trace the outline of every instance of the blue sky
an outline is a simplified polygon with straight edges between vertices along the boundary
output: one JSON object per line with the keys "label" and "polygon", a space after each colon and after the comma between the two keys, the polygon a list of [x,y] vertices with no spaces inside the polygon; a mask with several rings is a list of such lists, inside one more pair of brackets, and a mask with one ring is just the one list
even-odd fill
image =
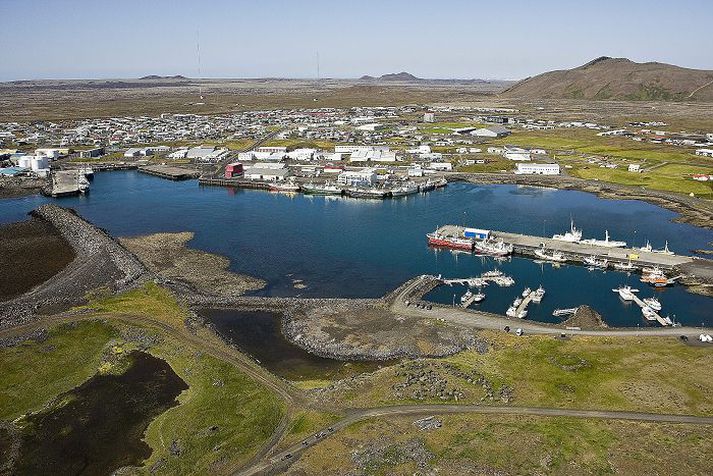
{"label": "blue sky", "polygon": [[173,1],[161,0],[0,0],[0,80],[47,78],[105,78],[136,77],[148,74],[178,74],[198,76],[196,45],[200,34],[202,77],[316,77],[316,55],[319,51],[322,77],[357,77],[405,70],[424,78],[490,78],[517,79],[549,70],[574,67],[601,55],[631,58],[637,61],[661,61],[694,68],[713,69],[713,2],[705,0],[660,1],[567,1],[391,0],[329,1],[241,0]]}

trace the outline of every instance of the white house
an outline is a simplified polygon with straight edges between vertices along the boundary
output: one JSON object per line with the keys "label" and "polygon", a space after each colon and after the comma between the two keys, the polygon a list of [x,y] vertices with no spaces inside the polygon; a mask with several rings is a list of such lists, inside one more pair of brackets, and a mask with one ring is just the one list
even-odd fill
{"label": "white house", "polygon": [[334,153],[347,154],[351,154],[355,152],[362,151],[379,150],[388,151],[391,149],[387,146],[380,146],[358,145],[336,145],[334,149]]}
{"label": "white house", "polygon": [[435,122],[435,114],[432,112],[425,112],[423,118],[423,122],[427,123],[431,123]]}
{"label": "white house", "polygon": [[549,175],[560,175],[560,166],[555,163],[517,163],[517,168],[514,174],[526,174]]}
{"label": "white house", "polygon": [[397,162],[396,152],[387,150],[378,149],[376,150],[359,150],[351,154],[350,158],[350,162]]}
{"label": "white house", "polygon": [[629,164],[627,170],[630,172],[641,172],[641,168],[640,164]]}
{"label": "white house", "polygon": [[407,175],[410,177],[423,177],[424,173],[423,169],[418,164],[414,166],[407,169]]}
{"label": "white house", "polygon": [[281,146],[263,146],[255,149],[255,152],[261,152],[270,154],[277,153],[283,153],[283,154],[287,152],[287,147]]}
{"label": "white house", "polygon": [[407,148],[406,153],[413,154],[430,154],[432,150],[430,146],[428,145],[418,145],[420,146],[414,148],[408,149]]}
{"label": "white house", "polygon": [[378,179],[374,169],[370,168],[365,168],[360,170],[346,171],[343,172],[338,175],[337,182],[342,185],[351,186],[368,186],[373,184]]}
{"label": "white house", "polygon": [[429,164],[429,169],[433,170],[444,171],[451,171],[452,169],[452,164],[449,162],[433,162]]}
{"label": "white house", "polygon": [[507,159],[514,161],[531,161],[531,154],[529,150],[517,147],[506,147],[503,155]]}
{"label": "white house", "polygon": [[713,157],[713,149],[697,149],[694,154],[698,156]]}

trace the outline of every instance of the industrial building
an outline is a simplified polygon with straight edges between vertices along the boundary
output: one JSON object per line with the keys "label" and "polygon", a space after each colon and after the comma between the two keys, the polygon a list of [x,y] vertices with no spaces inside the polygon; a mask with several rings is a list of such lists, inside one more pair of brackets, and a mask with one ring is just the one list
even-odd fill
{"label": "industrial building", "polygon": [[224,173],[225,178],[231,178],[235,177],[242,176],[244,172],[243,165],[237,161],[233,163],[227,164],[225,170],[225,175]]}
{"label": "industrial building", "polygon": [[350,157],[350,162],[395,162],[398,160],[395,151],[391,151],[386,148],[386,150],[382,149],[375,149],[367,150],[361,149],[352,153]]}
{"label": "industrial building", "polygon": [[560,175],[560,166],[555,163],[517,163],[517,168],[514,174],[524,174],[547,175]]}
{"label": "industrial building", "polygon": [[79,154],[80,158],[93,158],[100,157],[105,154],[105,149],[102,147],[98,147],[100,148],[95,148],[79,151]]}
{"label": "industrial building", "polygon": [[284,181],[290,174],[289,169],[283,168],[279,169],[271,168],[265,168],[261,167],[252,167],[244,170],[244,177],[249,180],[256,180],[272,182]]}
{"label": "industrial building", "polygon": [[337,181],[340,185],[351,186],[369,186],[374,184],[377,179],[377,175],[374,169],[370,168],[365,168],[365,169],[354,171],[344,171],[338,175]]}
{"label": "industrial building", "polygon": [[492,126],[490,127],[477,129],[470,134],[477,137],[492,138],[499,138],[508,136],[511,132],[507,128],[500,126]]}

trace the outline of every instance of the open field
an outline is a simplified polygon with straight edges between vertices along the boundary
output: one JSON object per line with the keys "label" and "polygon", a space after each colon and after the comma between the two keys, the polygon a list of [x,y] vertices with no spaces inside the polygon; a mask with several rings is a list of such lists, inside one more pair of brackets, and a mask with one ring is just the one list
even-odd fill
{"label": "open field", "polygon": [[[595,131],[583,130],[566,130],[559,129],[547,131],[526,131],[516,130],[506,138],[488,141],[486,145],[510,145],[545,148],[561,165],[569,167],[563,170],[573,176],[627,185],[633,185],[654,189],[688,194],[692,193],[701,198],[713,199],[713,187],[708,183],[698,182],[691,179],[691,175],[697,173],[713,174],[713,160],[697,156],[689,149],[662,144],[654,144],[616,137],[598,137]],[[601,167],[596,163],[588,162],[593,157],[618,165],[616,169]],[[630,172],[626,170],[629,164],[640,164],[643,172]]]}
{"label": "open field", "polygon": [[[0,121],[52,120],[129,115],[157,115],[164,112],[171,113],[215,114],[255,109],[374,106],[430,103],[436,101],[469,101],[472,97],[500,92],[507,83],[449,83],[445,84],[419,83],[366,83],[355,80],[326,79],[322,80],[243,79],[187,80],[183,81],[165,80],[152,81],[127,79],[125,80],[36,81],[0,83]],[[66,104],[72,104],[72,108],[61,107]],[[202,88],[203,98],[199,97]]]}
{"label": "open field", "polygon": [[50,329],[46,337],[39,341],[31,340],[0,350],[0,366],[4,380],[0,383],[1,419],[12,419],[26,412],[39,410],[56,396],[77,386],[97,372],[108,372],[107,355],[126,354],[138,347],[168,362],[172,368],[190,387],[178,397],[179,405],[170,409],[151,422],[146,432],[146,440],[153,452],[144,466],[159,474],[189,474],[197,472],[220,471],[253,456],[272,434],[283,415],[284,409],[277,396],[252,380],[232,365],[152,329],[104,321],[86,321],[75,324],[66,324]]}
{"label": "open field", "polygon": [[413,424],[417,416],[390,417],[357,423],[310,449],[288,469],[287,474],[295,475],[314,474],[334,475],[341,474],[553,474],[557,475],[608,474],[671,474],[680,472],[693,475],[704,475],[713,452],[708,442],[713,435],[713,426],[696,427],[682,424],[601,421],[560,417],[546,418],[455,414],[436,417],[442,422],[441,428],[419,431]]}
{"label": "open field", "polygon": [[610,410],[626,410],[658,413],[713,415],[713,381],[703,378],[702,370],[713,364],[713,354],[709,349],[681,343],[675,338],[635,338],[577,337],[564,340],[542,336],[517,337],[494,331],[482,331],[478,336],[487,342],[487,351],[468,350],[442,359],[420,359],[382,369],[366,377],[340,382],[315,393],[319,398],[346,406],[363,407],[412,403],[472,403]]}

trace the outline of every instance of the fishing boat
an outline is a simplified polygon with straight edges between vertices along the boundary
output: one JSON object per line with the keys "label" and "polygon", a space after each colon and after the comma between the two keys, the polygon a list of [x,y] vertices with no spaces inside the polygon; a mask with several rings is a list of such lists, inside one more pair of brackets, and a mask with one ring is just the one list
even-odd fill
{"label": "fishing boat", "polygon": [[537,290],[536,289],[533,293],[532,301],[536,303],[540,303],[542,300],[545,294],[545,289],[540,285]]}
{"label": "fishing boat", "polygon": [[655,287],[665,287],[674,283],[675,280],[667,278],[664,273],[656,274],[647,274],[642,276],[640,280],[641,282],[649,284]]}
{"label": "fishing boat", "polygon": [[318,184],[310,183],[302,185],[301,189],[305,194],[322,195],[343,195],[343,188],[335,184],[331,184],[327,182],[323,184]]}
{"label": "fishing boat", "polygon": [[631,263],[631,259],[629,261],[625,263],[619,262],[614,263],[613,267],[618,270],[623,271],[633,271],[637,268]]}
{"label": "fishing boat", "polygon": [[529,296],[530,295],[532,291],[531,288],[527,287],[523,290],[522,295],[523,299],[524,298]]}
{"label": "fishing boat", "polygon": [[482,278],[495,278],[504,276],[503,272],[499,270],[491,270],[483,273],[481,275]]}
{"label": "fishing boat", "polygon": [[558,262],[566,262],[567,260],[562,253],[557,251],[553,251],[548,253],[545,249],[543,244],[543,248],[535,250],[534,254],[538,257],[542,259],[547,261]]}
{"label": "fishing boat", "polygon": [[605,230],[605,240],[595,239],[587,239],[579,241],[584,244],[602,247],[613,248],[621,248],[626,247],[627,243],[625,241],[621,241],[611,240],[609,235],[608,230]]}
{"label": "fishing boat", "polygon": [[662,305],[659,300],[655,297],[650,297],[652,298],[647,298],[643,299],[643,301],[646,305],[647,306],[655,311],[661,311],[662,307]]}
{"label": "fishing boat", "polygon": [[643,316],[648,320],[652,321],[656,320],[656,312],[648,306],[645,306],[641,308],[641,309]]}
{"label": "fishing boat", "polygon": [[522,319],[524,319],[527,315],[527,310],[523,310],[518,313],[517,310],[516,306],[511,306],[506,310],[506,315],[509,317],[516,317]]}
{"label": "fishing boat", "polygon": [[596,268],[600,268],[604,269],[608,267],[608,260],[604,259],[602,260],[598,260],[596,256],[592,255],[585,258],[583,259],[584,263],[588,265]]}
{"label": "fishing boat", "polygon": [[379,199],[383,199],[388,197],[392,193],[388,190],[378,188],[362,188],[357,187],[353,188],[348,188],[346,191],[347,196],[354,198]]}
{"label": "fishing boat", "polygon": [[637,293],[640,291],[637,289],[633,289],[629,286],[619,286],[621,287],[612,290],[613,292],[618,293],[621,299],[625,301],[633,301],[635,298],[635,293]]}
{"label": "fishing boat", "polygon": [[565,309],[557,309],[553,311],[552,315],[556,317],[560,317],[568,315],[572,315],[576,313],[578,309],[579,308],[567,308]]}
{"label": "fishing boat", "polygon": [[469,238],[444,235],[437,232],[439,231],[435,231],[426,235],[428,244],[433,246],[472,251],[474,246],[474,241]]}
{"label": "fishing boat", "polygon": [[473,293],[469,290],[467,290],[466,293],[461,296],[460,301],[462,305],[464,305],[473,297]]}
{"label": "fishing boat", "polygon": [[642,251],[647,252],[652,252],[653,250],[653,249],[649,241],[647,239],[646,245],[642,247],[638,248]]}
{"label": "fishing boat", "polygon": [[400,186],[391,189],[391,197],[400,197],[414,194],[418,193],[419,189],[418,185],[409,181],[408,183],[404,183]]}
{"label": "fishing boat", "polygon": [[505,244],[503,240],[496,241],[485,239],[474,243],[475,250],[481,253],[496,256],[506,256],[510,255],[513,251],[513,244]]}
{"label": "fishing boat", "polygon": [[435,183],[428,179],[426,182],[420,185],[419,190],[422,192],[428,192],[434,190],[436,187]]}
{"label": "fishing boat", "polygon": [[579,242],[582,238],[582,231],[577,229],[574,224],[573,220],[571,219],[570,230],[562,234],[557,234],[553,235],[552,239],[562,241],[574,243]]}
{"label": "fishing boat", "polygon": [[665,242],[665,247],[662,249],[657,249],[651,250],[651,252],[659,254],[669,255],[673,255],[674,253],[668,249],[668,241]]}
{"label": "fishing boat", "polygon": [[435,188],[441,188],[447,186],[448,182],[447,181],[444,177],[442,177],[434,183]]}
{"label": "fishing boat", "polygon": [[473,295],[473,301],[476,303],[482,302],[486,297],[487,296],[483,293],[479,291],[479,292]]}

